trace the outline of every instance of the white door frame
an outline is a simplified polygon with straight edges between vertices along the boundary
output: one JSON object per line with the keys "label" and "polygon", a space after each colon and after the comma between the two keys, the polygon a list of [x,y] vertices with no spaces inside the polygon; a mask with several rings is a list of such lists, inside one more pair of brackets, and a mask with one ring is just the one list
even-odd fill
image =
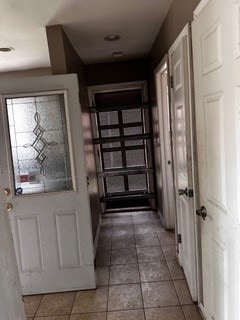
{"label": "white door frame", "polygon": [[162,220],[164,226],[168,229],[175,228],[176,224],[176,206],[174,192],[173,165],[172,150],[171,138],[170,119],[170,115],[169,104],[165,101],[168,100],[162,86],[162,76],[165,71],[169,73],[168,58],[166,54],[155,70],[155,83],[157,98],[157,112],[158,116],[159,136],[154,141],[154,145],[160,144],[160,150],[161,164],[160,164],[162,179],[163,186],[162,190],[163,212],[160,212],[160,216]]}
{"label": "white door frame", "polygon": [[[191,28],[189,22],[184,28],[169,50],[168,54],[170,59],[183,37],[187,37],[188,52],[187,63],[189,67],[187,72],[188,84],[188,92],[189,116],[190,135],[189,139],[189,143],[188,147],[191,153],[192,182],[192,186],[194,191],[193,204],[193,209],[195,214],[196,209],[199,205],[199,198],[198,175],[197,161],[196,140],[195,112],[194,105],[194,93],[193,89],[194,87],[193,78],[192,61],[191,32]],[[202,284],[201,269],[202,271],[201,260],[201,248],[199,228],[198,221],[196,215],[194,215],[194,239],[191,240],[195,242],[195,248],[196,266],[197,272],[196,276],[197,286],[197,296],[198,302],[201,297]],[[170,76],[174,73],[169,59],[169,72]],[[176,183],[174,180],[175,184],[175,196],[178,191],[176,188]],[[182,255],[178,254],[178,258],[181,264],[181,256]],[[174,177],[177,175],[173,172]],[[170,93],[170,95],[170,101],[172,98]],[[173,152],[174,150],[174,144],[173,146]]]}
{"label": "white door frame", "polygon": [[[131,82],[128,82],[116,83],[100,85],[93,86],[89,86],[88,89],[89,106],[93,108],[95,104],[95,100],[94,95],[97,93],[102,93],[120,91],[128,90],[139,89],[142,91],[143,102],[147,102],[148,98],[147,81],[135,81]],[[92,125],[93,137],[97,137],[97,126],[95,117],[91,113],[91,121]],[[99,197],[101,197],[102,196],[104,192],[104,188],[101,182],[99,180]],[[98,154],[100,151],[97,146],[96,148],[95,146],[95,155],[96,159],[99,159]],[[150,184],[150,189],[154,189],[153,182],[149,179],[148,183]],[[97,160],[96,162],[97,166],[97,170],[99,171],[101,170],[100,166],[100,162]],[[101,208],[103,213],[105,210],[105,204],[101,203]],[[154,203],[152,199],[152,205],[155,206],[155,201]]]}

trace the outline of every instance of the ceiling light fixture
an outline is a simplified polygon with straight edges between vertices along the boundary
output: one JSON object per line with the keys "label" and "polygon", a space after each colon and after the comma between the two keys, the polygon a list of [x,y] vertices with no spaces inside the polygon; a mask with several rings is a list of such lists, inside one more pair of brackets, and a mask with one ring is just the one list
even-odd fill
{"label": "ceiling light fixture", "polygon": [[113,41],[116,41],[120,39],[122,37],[120,35],[116,34],[108,34],[110,35],[106,35],[104,38],[105,41],[111,41],[109,42]]}
{"label": "ceiling light fixture", "polygon": [[113,52],[113,56],[114,58],[118,58],[123,57],[123,52],[121,51],[117,51],[119,52]]}
{"label": "ceiling light fixture", "polygon": [[14,50],[14,48],[9,46],[5,46],[7,47],[0,47],[0,52],[10,52]]}

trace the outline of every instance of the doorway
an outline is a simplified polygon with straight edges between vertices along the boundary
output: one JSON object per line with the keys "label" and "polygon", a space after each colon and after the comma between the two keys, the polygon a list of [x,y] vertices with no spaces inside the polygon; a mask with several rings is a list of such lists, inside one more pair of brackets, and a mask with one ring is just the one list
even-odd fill
{"label": "doorway", "polygon": [[145,101],[142,88],[122,88],[124,89],[106,90],[94,92],[92,99],[95,107],[91,107],[92,118],[95,123],[95,137],[94,141],[98,163],[98,175],[101,193],[100,199],[104,206],[104,210],[118,209],[123,208],[149,207],[151,199],[154,199],[155,195],[152,185],[153,176],[151,143],[152,137],[149,122],[149,105]]}

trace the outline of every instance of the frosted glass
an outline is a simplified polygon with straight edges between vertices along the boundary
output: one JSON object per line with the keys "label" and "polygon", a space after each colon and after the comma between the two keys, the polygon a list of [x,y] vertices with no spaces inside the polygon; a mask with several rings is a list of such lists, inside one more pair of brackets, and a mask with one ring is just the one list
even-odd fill
{"label": "frosted glass", "polygon": [[135,166],[145,166],[145,163],[144,150],[140,149],[141,150],[128,150],[126,151],[127,165],[128,167]]}
{"label": "frosted glass", "polygon": [[106,130],[101,130],[101,134],[102,138],[113,137],[119,136],[119,134],[120,136],[119,129],[108,129]]}
{"label": "frosted glass", "polygon": [[125,179],[121,176],[113,176],[115,177],[110,177],[106,178],[107,190],[108,193],[112,193],[121,192],[125,191],[124,180]]}
{"label": "frosted glass", "polygon": [[106,152],[108,153],[104,153],[103,158],[104,156],[104,169],[119,168],[123,167],[122,166],[122,153],[120,152]]}
{"label": "frosted glass", "polygon": [[123,121],[125,123],[131,123],[138,122],[142,122],[141,109],[131,109],[129,110],[124,110],[122,111]]}
{"label": "frosted glass", "polygon": [[107,112],[100,112],[99,114],[100,124],[101,126],[105,125],[109,125],[118,124],[118,112],[116,111],[111,111]]}
{"label": "frosted glass", "polygon": [[43,96],[6,99],[10,140],[15,189],[15,195],[73,190],[71,167],[65,110],[64,94],[52,94]]}
{"label": "frosted glass", "polygon": [[146,175],[144,174],[138,174],[134,175],[129,175],[128,177],[129,187],[130,191],[145,190],[147,189],[146,179]]}
{"label": "frosted glass", "polygon": [[124,128],[124,135],[133,135],[142,134],[143,132],[143,131],[142,127],[131,127],[127,128]]}

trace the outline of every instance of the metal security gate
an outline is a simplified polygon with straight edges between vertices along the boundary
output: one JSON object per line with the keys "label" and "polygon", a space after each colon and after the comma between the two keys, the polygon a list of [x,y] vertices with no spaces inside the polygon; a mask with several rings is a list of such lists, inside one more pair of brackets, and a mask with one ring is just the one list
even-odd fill
{"label": "metal security gate", "polygon": [[[133,104],[123,105],[123,101],[120,101],[119,105],[103,105],[100,99],[95,100],[101,102],[99,106],[90,109],[95,113],[98,137],[94,139],[94,144],[97,145],[98,154],[101,165],[101,171],[98,172],[98,176],[102,181],[104,193],[100,200],[111,206],[115,205],[120,206],[138,201],[138,203],[148,203],[148,199],[154,197],[150,184],[150,177],[153,173],[153,169],[150,165],[149,156],[151,152],[151,135],[149,131],[148,117],[149,107],[147,103],[138,102]],[[128,101],[132,102],[128,97]]]}

